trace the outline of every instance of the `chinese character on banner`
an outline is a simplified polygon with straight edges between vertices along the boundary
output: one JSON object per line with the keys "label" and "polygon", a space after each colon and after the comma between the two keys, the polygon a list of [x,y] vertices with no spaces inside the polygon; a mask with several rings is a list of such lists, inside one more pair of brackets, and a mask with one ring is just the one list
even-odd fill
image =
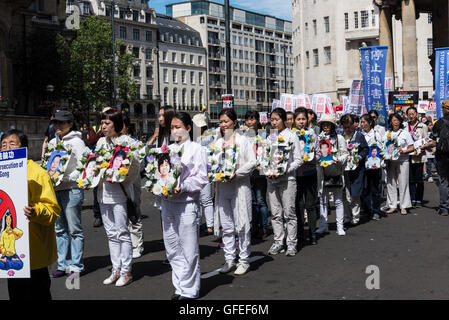
{"label": "chinese character on banner", "polygon": [[266,124],[268,123],[268,116],[267,112],[259,112],[260,122],[260,123],[265,125]]}
{"label": "chinese character on banner", "polygon": [[285,111],[289,112],[294,112],[294,108],[293,101],[294,96],[291,94],[282,94],[281,96],[281,100],[280,107],[284,109]]}

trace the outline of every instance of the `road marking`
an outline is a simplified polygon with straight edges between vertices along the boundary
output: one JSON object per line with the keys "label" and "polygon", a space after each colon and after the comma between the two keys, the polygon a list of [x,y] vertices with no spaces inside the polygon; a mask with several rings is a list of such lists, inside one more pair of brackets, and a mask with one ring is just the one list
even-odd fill
{"label": "road marking", "polygon": [[[202,279],[206,279],[219,274],[219,272],[221,268],[220,268],[213,271],[202,275],[201,278]],[[261,259],[265,258],[265,256],[253,256],[255,257],[251,257],[248,261],[250,263],[254,262]]]}

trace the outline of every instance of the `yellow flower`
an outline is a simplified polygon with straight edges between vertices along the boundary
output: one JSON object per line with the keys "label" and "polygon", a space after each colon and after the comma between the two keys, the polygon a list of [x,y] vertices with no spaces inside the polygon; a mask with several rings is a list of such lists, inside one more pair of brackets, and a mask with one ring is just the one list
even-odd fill
{"label": "yellow flower", "polygon": [[123,167],[119,169],[119,174],[123,176],[127,175],[128,173],[128,169],[124,167]]}
{"label": "yellow flower", "polygon": [[82,186],[80,187],[84,186],[84,183],[82,179],[79,179],[77,182],[79,186]]}
{"label": "yellow flower", "polygon": [[328,162],[324,161],[320,164],[324,167],[324,168],[328,166],[329,165]]}
{"label": "yellow flower", "polygon": [[109,163],[105,162],[101,164],[101,168],[107,168],[109,165]]}
{"label": "yellow flower", "polygon": [[223,181],[224,178],[224,174],[222,173],[217,173],[216,176],[215,176],[218,181]]}
{"label": "yellow flower", "polygon": [[205,106],[202,107],[202,112],[206,111],[207,109],[207,107]]}
{"label": "yellow flower", "polygon": [[388,133],[387,136],[388,139],[391,139],[392,138],[392,134],[390,133]]}
{"label": "yellow flower", "polygon": [[303,129],[301,129],[300,134],[301,135],[305,135],[306,133],[307,132]]}
{"label": "yellow flower", "polygon": [[308,155],[304,155],[303,160],[304,162],[308,162],[309,160],[309,159]]}
{"label": "yellow flower", "polygon": [[168,191],[165,185],[164,187],[163,185],[162,189],[162,193],[166,198],[168,195]]}
{"label": "yellow flower", "polygon": [[297,129],[295,128],[293,128],[292,131],[294,133],[296,133]]}
{"label": "yellow flower", "polygon": [[278,140],[278,142],[283,142],[286,140],[282,137],[279,137]]}

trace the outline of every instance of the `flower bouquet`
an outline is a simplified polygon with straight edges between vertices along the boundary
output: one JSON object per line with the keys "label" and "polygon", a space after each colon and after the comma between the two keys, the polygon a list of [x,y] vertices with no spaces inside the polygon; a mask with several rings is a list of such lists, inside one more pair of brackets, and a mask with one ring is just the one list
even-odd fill
{"label": "flower bouquet", "polygon": [[300,144],[300,150],[299,150],[302,157],[303,162],[308,162],[313,160],[315,156],[315,142],[313,138],[313,131],[311,130],[307,130],[303,129],[299,130],[293,127],[292,132],[296,134],[299,140]]}
{"label": "flower bouquet", "polygon": [[326,168],[331,165],[335,163],[334,156],[336,156],[338,149],[335,145],[334,147],[335,142],[331,137],[327,135],[323,132],[318,136],[321,154],[320,161],[320,165],[324,168]]}
{"label": "flower bouquet", "polygon": [[384,142],[383,148],[384,152],[384,160],[398,160],[400,156],[399,143],[398,139],[390,132],[387,132],[386,139]]}
{"label": "flower bouquet", "polygon": [[144,188],[149,191],[158,196],[161,195],[165,197],[171,197],[174,193],[174,189],[178,188],[180,184],[179,178],[180,178],[182,167],[181,159],[183,154],[184,149],[174,144],[170,146],[164,145],[160,148],[154,148],[150,149],[146,148],[146,160],[147,164],[145,168],[145,173],[148,181],[145,183]]}
{"label": "flower bouquet", "polygon": [[212,182],[218,181],[221,182],[228,182],[235,173],[238,155],[239,147],[235,143],[231,145],[225,146],[224,141],[221,147],[215,144],[211,144],[207,147],[208,163],[208,173],[209,181]]}
{"label": "flower bouquet", "polygon": [[80,160],[80,164],[75,168],[79,173],[79,177],[77,180],[78,186],[84,189],[88,189],[93,188],[97,186],[100,180],[101,176],[101,163],[98,159],[97,155],[89,151],[85,152]]}
{"label": "flower bouquet", "polygon": [[266,145],[264,154],[261,162],[261,166],[263,174],[271,176],[272,175],[282,176],[286,171],[289,158],[293,143],[292,141],[287,141],[282,137],[271,134],[266,141]]}
{"label": "flower bouquet", "polygon": [[359,144],[357,143],[348,143],[347,145],[347,149],[349,153],[349,156],[346,164],[345,171],[351,171],[356,169],[357,168],[357,164],[359,148]]}
{"label": "flower bouquet", "polygon": [[49,145],[43,157],[43,160],[41,166],[43,168],[49,173],[54,186],[58,186],[63,180],[65,172],[67,171],[71,172],[76,165],[76,158],[72,154],[72,150],[65,147],[62,141],[60,141],[54,145]]}

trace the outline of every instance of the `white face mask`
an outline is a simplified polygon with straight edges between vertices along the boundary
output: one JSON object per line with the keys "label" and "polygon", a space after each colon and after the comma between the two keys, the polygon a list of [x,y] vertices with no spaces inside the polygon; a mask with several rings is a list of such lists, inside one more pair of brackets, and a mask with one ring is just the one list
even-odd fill
{"label": "white face mask", "polygon": [[174,141],[182,143],[190,138],[189,132],[185,129],[181,128],[183,129],[173,129],[171,133],[171,139]]}

